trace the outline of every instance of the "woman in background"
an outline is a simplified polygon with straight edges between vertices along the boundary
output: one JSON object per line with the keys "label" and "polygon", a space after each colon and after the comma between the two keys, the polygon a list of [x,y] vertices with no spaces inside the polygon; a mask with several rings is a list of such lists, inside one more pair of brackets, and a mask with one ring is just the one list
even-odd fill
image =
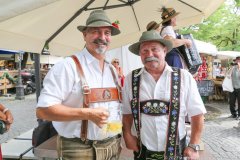
{"label": "woman in background", "polygon": [[124,83],[124,81],[125,75],[124,77],[122,69],[119,64],[119,60],[116,58],[114,58],[111,63],[115,68],[117,72],[118,76],[119,79],[121,83],[121,87],[123,87]]}
{"label": "woman in background", "polygon": [[178,47],[182,45],[186,45],[188,48],[191,47],[192,43],[190,40],[186,39],[177,39],[177,36],[174,30],[174,28],[177,24],[176,17],[179,13],[180,12],[176,12],[173,8],[166,8],[164,7],[159,11],[162,12],[161,16],[163,21],[161,22],[162,24],[162,28],[160,32],[160,34],[164,39],[172,41],[173,45],[174,48],[167,54],[165,59],[169,66],[180,68],[187,69],[185,62],[181,56],[180,53],[176,47]]}

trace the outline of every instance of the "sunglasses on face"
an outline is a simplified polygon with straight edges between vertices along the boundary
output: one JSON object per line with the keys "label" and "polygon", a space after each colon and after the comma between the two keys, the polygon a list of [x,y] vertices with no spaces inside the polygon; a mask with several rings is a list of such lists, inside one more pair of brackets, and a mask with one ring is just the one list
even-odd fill
{"label": "sunglasses on face", "polygon": [[119,62],[117,61],[113,61],[113,63],[115,63],[119,64]]}

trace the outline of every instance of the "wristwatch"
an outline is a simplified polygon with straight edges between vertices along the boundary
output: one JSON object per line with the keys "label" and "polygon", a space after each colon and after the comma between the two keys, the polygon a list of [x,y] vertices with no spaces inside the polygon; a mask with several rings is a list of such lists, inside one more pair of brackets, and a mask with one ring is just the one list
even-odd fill
{"label": "wristwatch", "polygon": [[190,144],[189,142],[188,147],[189,147],[195,150],[195,151],[199,151],[200,149],[200,145],[198,144]]}

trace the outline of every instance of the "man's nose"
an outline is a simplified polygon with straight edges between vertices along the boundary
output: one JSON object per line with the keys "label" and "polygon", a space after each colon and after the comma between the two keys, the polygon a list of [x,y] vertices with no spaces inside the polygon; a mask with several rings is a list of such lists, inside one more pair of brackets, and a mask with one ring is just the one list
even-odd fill
{"label": "man's nose", "polygon": [[145,55],[149,56],[153,56],[153,52],[149,49],[149,51],[148,49],[146,53],[148,53]]}
{"label": "man's nose", "polygon": [[99,32],[99,35],[98,35],[101,40],[105,40],[105,36],[106,37],[104,32]]}

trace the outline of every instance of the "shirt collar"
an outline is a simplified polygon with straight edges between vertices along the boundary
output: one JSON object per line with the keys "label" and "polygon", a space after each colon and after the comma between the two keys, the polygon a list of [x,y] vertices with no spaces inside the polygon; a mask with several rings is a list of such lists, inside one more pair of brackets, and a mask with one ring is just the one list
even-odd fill
{"label": "shirt collar", "polygon": [[80,54],[84,54],[82,55],[85,57],[87,64],[90,64],[94,62],[99,62],[99,60],[97,59],[89,53],[89,52],[86,48],[86,47],[82,50],[84,51]]}

